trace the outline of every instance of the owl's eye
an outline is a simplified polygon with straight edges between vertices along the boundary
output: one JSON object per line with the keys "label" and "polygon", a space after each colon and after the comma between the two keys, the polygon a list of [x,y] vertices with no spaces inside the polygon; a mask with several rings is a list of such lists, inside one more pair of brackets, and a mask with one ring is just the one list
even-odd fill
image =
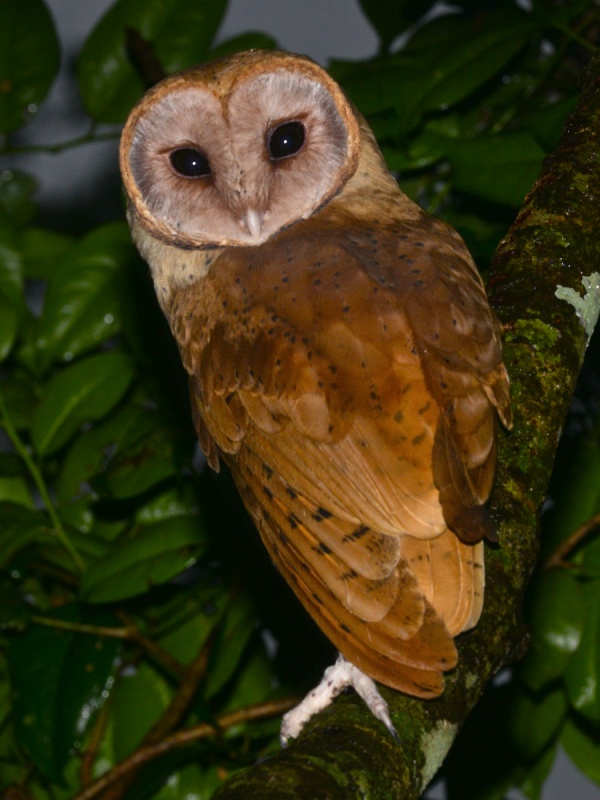
{"label": "owl's eye", "polygon": [[270,156],[272,160],[280,160],[296,154],[303,146],[305,139],[305,132],[304,125],[298,121],[291,121],[279,125],[271,130],[268,137],[268,148]]}
{"label": "owl's eye", "polygon": [[192,148],[179,148],[170,153],[170,158],[171,164],[176,173],[187,178],[195,178],[206,177],[211,174],[210,164],[206,156],[199,150]]}

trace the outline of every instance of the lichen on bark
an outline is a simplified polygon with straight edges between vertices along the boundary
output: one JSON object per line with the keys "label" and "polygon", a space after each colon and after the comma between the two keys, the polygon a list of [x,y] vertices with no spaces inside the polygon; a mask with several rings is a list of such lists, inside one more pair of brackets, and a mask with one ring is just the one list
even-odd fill
{"label": "lichen on bark", "polygon": [[486,552],[487,585],[484,612],[476,628],[458,638],[459,667],[447,677],[444,694],[434,701],[423,701],[385,690],[402,743],[400,748],[353,694],[344,696],[310,722],[301,736],[285,750],[235,776],[214,796],[219,800],[355,798],[416,800],[442,761],[456,733],[479,698],[488,680],[503,666],[517,659],[526,649],[527,634],[520,617],[522,597],[536,560],[538,544],[538,516],[547,488],[557,444],[583,358],[588,337],[572,306],[556,295],[557,286],[569,287],[581,294],[582,278],[597,269],[600,261],[600,58],[593,59],[585,74],[579,106],[568,121],[557,149],[548,157],[513,226],[496,251],[490,272],[489,295],[505,331],[505,359],[510,376],[515,425],[512,433],[501,433],[497,479],[491,509],[499,534],[500,545]]}

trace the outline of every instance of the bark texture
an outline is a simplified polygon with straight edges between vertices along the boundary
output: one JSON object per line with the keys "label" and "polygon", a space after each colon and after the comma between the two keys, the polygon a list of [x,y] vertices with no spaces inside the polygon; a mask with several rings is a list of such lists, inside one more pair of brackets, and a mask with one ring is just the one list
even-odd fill
{"label": "bark texture", "polygon": [[291,747],[235,776],[214,796],[220,800],[296,800],[368,798],[416,800],[439,768],[460,727],[479,698],[488,680],[503,666],[517,659],[527,647],[527,634],[520,616],[523,594],[537,558],[539,512],[544,499],[560,434],[584,355],[587,336],[573,305],[555,295],[558,286],[570,287],[583,296],[582,278],[600,270],[600,58],[593,59],[584,76],[580,104],[568,121],[557,149],[547,160],[516,221],[494,255],[488,288],[491,302],[503,325],[505,334],[504,357],[509,372],[515,424],[512,433],[501,433],[498,473],[491,511],[498,528],[500,545],[486,550],[487,585],[483,616],[474,630],[458,637],[459,667],[446,678],[446,690],[440,699],[422,701],[383,689],[402,743],[399,747],[352,693],[339,698],[330,708],[313,719]]}

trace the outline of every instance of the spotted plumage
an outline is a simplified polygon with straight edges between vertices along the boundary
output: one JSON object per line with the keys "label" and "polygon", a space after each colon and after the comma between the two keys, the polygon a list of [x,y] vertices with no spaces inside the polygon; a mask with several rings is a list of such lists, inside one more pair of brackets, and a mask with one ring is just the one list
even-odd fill
{"label": "spotted plumage", "polygon": [[122,138],[121,159],[133,238],[150,266],[157,292],[190,378],[192,410],[201,446],[214,470],[225,460],[271,557],[316,622],[347,659],[372,678],[413,695],[432,698],[443,690],[443,673],[457,664],[454,637],[478,622],[484,595],[483,536],[492,532],[485,511],[494,476],[498,414],[510,426],[508,381],[501,357],[499,326],[488,306],[478,273],[459,235],[415,206],[400,190],[387,169],[367,124],[325,72],[307,59],[277,52],[240,54],[169,78],[146,96],[131,114]]}

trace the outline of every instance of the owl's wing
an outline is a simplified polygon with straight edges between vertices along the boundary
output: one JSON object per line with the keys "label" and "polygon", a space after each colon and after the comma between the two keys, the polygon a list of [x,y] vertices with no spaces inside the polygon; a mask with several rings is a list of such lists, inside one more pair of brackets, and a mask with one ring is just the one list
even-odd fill
{"label": "owl's wing", "polygon": [[[369,232],[340,240],[320,233],[318,242],[308,236],[282,237],[275,245],[227,250],[200,286],[176,294],[169,315],[191,378],[200,438],[214,464],[213,439],[228,462],[273,559],[322,629],[351,661],[388,685],[425,696],[441,692],[441,672],[456,663],[453,636],[474,623],[480,614],[483,590],[482,545],[466,546],[446,527],[462,513],[478,510],[487,497],[493,467],[495,386],[492,371],[502,372],[496,331],[481,288],[466,266],[466,302],[454,286],[455,275],[440,275],[431,252],[396,235],[382,240]],[[485,315],[479,329],[468,317],[472,312]],[[456,302],[457,313],[449,318],[448,305]],[[443,463],[435,472],[434,453]]]}

